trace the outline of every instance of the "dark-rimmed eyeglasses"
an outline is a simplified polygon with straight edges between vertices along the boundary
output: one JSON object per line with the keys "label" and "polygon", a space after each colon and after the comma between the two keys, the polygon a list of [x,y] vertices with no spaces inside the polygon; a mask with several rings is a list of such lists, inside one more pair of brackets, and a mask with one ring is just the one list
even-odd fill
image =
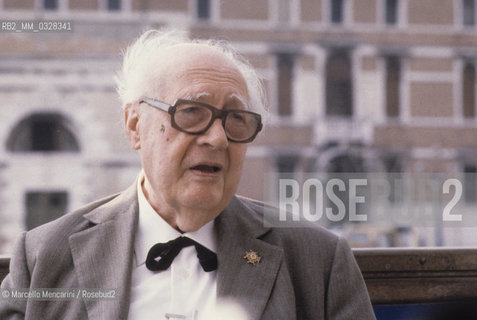
{"label": "dark-rimmed eyeglasses", "polygon": [[233,109],[231,110],[223,110],[202,102],[182,99],[177,99],[172,105],[150,98],[143,98],[140,102],[167,112],[170,114],[172,127],[182,132],[197,135],[205,133],[212,125],[216,118],[221,119],[225,133],[229,141],[240,143],[245,143],[253,141],[262,128],[261,116],[256,113],[244,110]]}

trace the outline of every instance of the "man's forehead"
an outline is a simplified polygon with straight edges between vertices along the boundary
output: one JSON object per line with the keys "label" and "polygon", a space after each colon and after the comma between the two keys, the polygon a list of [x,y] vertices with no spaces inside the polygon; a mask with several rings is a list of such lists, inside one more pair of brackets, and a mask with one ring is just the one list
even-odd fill
{"label": "man's forehead", "polygon": [[197,61],[203,59],[208,59],[205,61],[221,61],[222,63],[229,62],[233,67],[233,63],[223,54],[211,48],[204,44],[197,44],[191,43],[189,44],[181,44],[172,46],[166,49],[162,54],[166,57],[170,64],[175,65],[178,63],[185,64],[193,64]]}
{"label": "man's forehead", "polygon": [[233,72],[237,78],[243,78],[242,74],[235,63],[227,56],[223,53],[204,44],[181,44],[179,45],[171,46],[158,58],[160,62],[168,61],[166,67],[168,73],[172,73],[183,76],[195,71],[200,72],[204,70],[211,72]]}
{"label": "man's forehead", "polygon": [[183,44],[174,46],[168,48],[167,52],[162,53],[166,55],[156,56],[159,61],[167,61],[167,65],[157,71],[162,79],[159,83],[163,86],[158,98],[167,100],[180,99],[194,100],[212,103],[212,100],[220,95],[220,100],[224,103],[246,108],[248,104],[248,90],[246,81],[242,73],[231,59],[224,54],[203,44]]}

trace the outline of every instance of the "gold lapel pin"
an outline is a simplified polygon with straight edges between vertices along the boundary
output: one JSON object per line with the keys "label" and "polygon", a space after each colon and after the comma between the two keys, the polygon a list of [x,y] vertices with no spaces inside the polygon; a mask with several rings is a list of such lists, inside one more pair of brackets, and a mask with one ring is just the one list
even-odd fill
{"label": "gold lapel pin", "polygon": [[244,257],[243,258],[247,260],[247,263],[254,265],[260,262],[261,258],[258,253],[252,250],[246,252]]}

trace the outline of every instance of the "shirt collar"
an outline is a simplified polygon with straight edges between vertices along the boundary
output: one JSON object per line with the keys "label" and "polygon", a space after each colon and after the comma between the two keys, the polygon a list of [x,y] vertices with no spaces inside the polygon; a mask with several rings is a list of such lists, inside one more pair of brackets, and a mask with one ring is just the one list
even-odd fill
{"label": "shirt collar", "polygon": [[162,242],[167,242],[181,236],[186,236],[196,241],[214,252],[217,252],[217,246],[215,234],[213,226],[213,221],[211,221],[196,231],[192,232],[187,232],[182,234],[178,231],[170,226],[152,207],[147,200],[142,189],[142,184],[145,178],[144,171],[140,172],[137,182],[137,189],[139,208],[139,213],[138,228],[135,240],[135,252],[136,266],[143,264],[147,258],[147,254],[151,247],[157,243]]}

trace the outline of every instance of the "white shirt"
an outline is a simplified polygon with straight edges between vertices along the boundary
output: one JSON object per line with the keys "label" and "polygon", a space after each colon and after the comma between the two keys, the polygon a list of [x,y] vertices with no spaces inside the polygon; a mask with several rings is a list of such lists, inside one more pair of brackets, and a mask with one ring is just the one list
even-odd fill
{"label": "white shirt", "polygon": [[149,270],[145,265],[147,254],[151,247],[159,242],[167,242],[181,236],[186,236],[198,242],[212,251],[217,252],[217,247],[212,221],[196,231],[182,234],[170,226],[151,206],[144,196],[141,185],[145,175],[141,173],[138,179],[139,221],[134,246],[134,262],[132,274],[131,295],[129,314],[129,319],[160,319],[182,319],[205,320],[205,314],[213,311],[216,301],[216,281],[217,271],[205,272],[200,265],[195,247],[191,246],[183,248],[167,270],[155,272]]}

